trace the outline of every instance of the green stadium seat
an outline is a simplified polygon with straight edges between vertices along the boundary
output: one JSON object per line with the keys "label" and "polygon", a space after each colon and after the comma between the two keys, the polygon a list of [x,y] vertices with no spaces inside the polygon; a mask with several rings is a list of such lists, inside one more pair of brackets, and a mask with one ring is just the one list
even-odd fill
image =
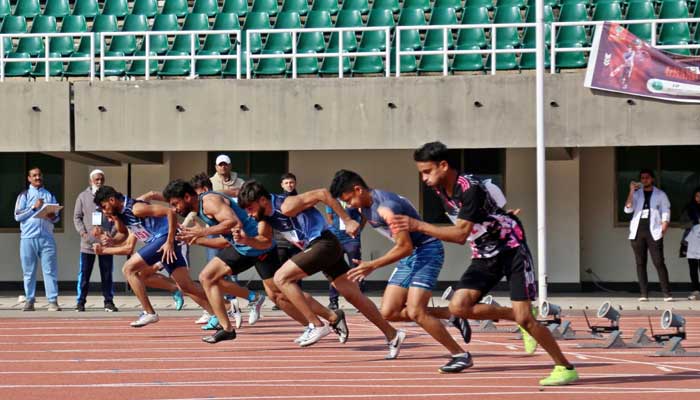
{"label": "green stadium seat", "polygon": [[13,15],[17,16],[21,16],[27,18],[32,18],[40,14],[40,5],[39,0],[17,0]]}
{"label": "green stadium seat", "polygon": [[[402,10],[411,9],[421,9],[425,12],[429,12],[432,8],[430,2],[430,0],[404,0]],[[483,1],[487,1],[489,0],[485,0]]]}
{"label": "green stadium seat", "polygon": [[219,13],[218,0],[195,0],[191,13],[201,13],[205,14],[209,17],[213,17]]}
{"label": "green stadium seat", "polygon": [[103,15],[114,15],[118,18],[122,18],[126,16],[129,12],[127,0],[105,0],[102,12]]}
{"label": "green stadium seat", "polygon": [[[517,56],[515,53],[510,53],[506,54],[496,54],[496,70],[514,70],[518,69]],[[485,65],[485,70],[490,71],[491,69],[491,57],[490,54],[487,58]],[[515,47],[508,44],[504,44],[498,47],[501,49],[512,49]]]}
{"label": "green stadium seat", "polygon": [[74,4],[73,9],[72,15],[82,15],[87,19],[91,19],[99,14],[99,8],[97,0],[76,0]]}
{"label": "green stadium seat", "polygon": [[301,16],[306,16],[309,10],[308,0],[284,0],[284,2],[280,12],[296,12]]}
{"label": "green stadium seat", "polygon": [[[210,30],[208,15],[201,13],[189,13],[185,18],[182,31],[191,31]],[[191,44],[192,42],[191,35],[177,35],[170,50],[174,52],[184,52],[190,54],[192,49]],[[194,35],[194,47],[195,53],[200,47],[199,35]]]}
{"label": "green stadium seat", "polygon": [[[63,18],[61,26],[61,33],[78,33],[87,32],[87,24],[84,16],[80,15],[68,15]],[[55,37],[50,40],[50,51],[59,53],[63,56],[67,56],[71,54],[75,51],[74,38],[65,36],[67,37]]]}
{"label": "green stadium seat", "polygon": [[496,5],[496,7],[506,7],[515,6],[521,8],[525,8],[526,6],[526,0],[497,0]]}
{"label": "green stadium seat", "polygon": [[[333,75],[338,76],[339,67],[338,58],[336,57],[328,57],[323,60],[321,68],[318,72],[322,75]],[[350,58],[348,57],[343,57],[343,62],[342,67],[344,76],[351,73]]]}
{"label": "green stadium seat", "polygon": [[221,12],[226,13],[233,13],[241,17],[245,17],[248,12],[248,4],[247,0],[225,0]]}
{"label": "green stadium seat", "polygon": [[[222,74],[223,64],[221,59],[199,59],[195,61],[195,74],[199,76],[219,76]],[[219,55],[220,53],[213,51],[201,50],[196,53],[199,55]]]}
{"label": "green stadium seat", "polygon": [[[608,0],[608,2],[604,2],[600,1],[596,3],[594,9],[592,17],[592,21],[607,21],[622,20],[621,4],[617,2]],[[595,25],[591,29],[591,39],[595,33]]]}
{"label": "green stadium seat", "polygon": [[341,10],[355,10],[359,11],[362,15],[366,15],[369,11],[369,7],[368,0],[343,0],[342,6]]}
{"label": "green stadium seat", "polygon": [[587,7],[591,5],[591,0],[560,0],[560,6],[562,7],[566,5],[575,4],[582,4],[586,6]]}
{"label": "green stadium seat", "polygon": [[392,11],[392,13],[397,13],[400,11],[401,7],[398,0],[375,0],[372,5],[372,10],[383,10],[387,9]]}
{"label": "green stadium seat", "polygon": [[436,8],[451,8],[455,10],[456,11],[461,11],[463,7],[462,6],[462,0],[435,0],[433,4],[433,10]]}
{"label": "green stadium seat", "polygon": [[166,0],[161,11],[161,14],[175,14],[179,18],[183,17],[188,14],[188,0]]}
{"label": "green stadium seat", "polygon": [[[444,59],[442,55],[423,55],[420,59],[417,69],[419,73],[443,73],[443,65]],[[450,68],[450,61],[448,57],[447,64],[448,72]]]}
{"label": "green stadium seat", "polygon": [[[43,14],[44,15],[56,17],[57,19],[62,18],[70,14],[70,6],[68,0],[47,0]],[[2,2],[7,0],[0,0],[0,15],[2,12]]]}
{"label": "green stadium seat", "polygon": [[[6,62],[4,71],[5,77],[24,77],[29,76],[32,68],[30,62]],[[6,57],[11,59],[16,58],[28,58],[31,56],[27,53],[19,52],[21,53],[13,52]]]}
{"label": "green stadium seat", "polygon": [[[544,19],[546,23],[544,28],[545,42],[547,45],[551,45],[551,27],[550,23],[554,21],[552,10],[551,6],[545,5],[544,8]],[[535,46],[536,42],[536,27],[525,28],[525,33],[523,37],[523,47]],[[536,8],[533,6],[529,6],[526,15],[526,23],[534,23],[536,19]]]}
{"label": "green stadium seat", "polygon": [[[235,77],[237,68],[237,60],[233,59],[229,59],[226,64],[222,73],[223,77]],[[246,53],[241,50],[241,62],[240,60],[241,69],[240,73],[242,78],[246,78],[247,65],[246,60]]]}
{"label": "green stadium seat", "polygon": [[[177,18],[176,14],[156,14],[151,30],[154,31],[175,31],[179,30],[178,18]],[[167,35],[152,35],[148,37],[149,47],[149,51],[161,55],[165,53],[169,48],[168,38]],[[140,49],[145,53],[145,47],[146,41],[144,40]]]}
{"label": "green stadium seat", "polygon": [[[231,49],[233,48],[231,42],[231,36],[228,34],[208,34],[204,42],[203,51],[214,52],[221,54],[228,54]],[[214,22],[213,30],[240,30],[240,26],[238,16],[233,13],[219,13]]]}
{"label": "green stadium seat", "polygon": [[277,16],[278,10],[278,5],[277,0],[253,0],[253,5],[250,12],[258,12],[267,13],[271,17]]}
{"label": "green stadium seat", "polygon": [[326,11],[330,14],[333,15],[337,14],[339,10],[338,0],[313,0],[311,11]]}
{"label": "green stadium seat", "polygon": [[[127,71],[127,75],[132,76],[146,76],[146,65],[145,60],[134,60]],[[149,76],[157,76],[158,72],[158,60],[149,59]],[[140,50],[133,55],[142,57],[146,55],[145,51]],[[157,55],[153,50],[149,54],[155,57]]]}
{"label": "green stadium seat", "polygon": [[[578,44],[584,45],[588,42],[585,27],[581,26],[566,26],[557,28],[557,46],[561,47],[563,43],[567,45],[563,47],[580,47],[573,45]],[[563,5],[560,12],[559,21],[563,22],[584,21],[588,20],[586,5],[579,3],[577,4],[569,4]]]}
{"label": "green stadium seat", "polygon": [[153,18],[157,13],[158,9],[157,4],[157,0],[134,0],[134,2],[132,10],[132,14],[140,15],[144,15],[149,18]]}
{"label": "green stadium seat", "polygon": [[[665,24],[660,24],[660,28],[658,44],[663,45],[670,45],[687,44],[691,41],[689,23],[667,23]],[[686,1],[669,1],[662,2],[658,19],[683,18],[688,18],[689,14]],[[689,55],[688,49],[674,49],[669,51],[680,54]]]}
{"label": "green stadium seat", "polygon": [[493,0],[466,0],[465,3],[465,7],[485,7],[490,11],[494,9],[494,4]]}
{"label": "green stadium seat", "polygon": [[[363,25],[362,17],[360,11],[356,10],[341,10],[338,14],[335,25],[336,28],[362,27]],[[346,51],[352,52],[357,50],[358,45],[355,32],[352,31],[342,32],[343,42],[343,50]],[[334,52],[338,51],[339,45],[339,32],[333,32],[330,37],[327,50]],[[324,69],[322,65],[321,71],[323,74]],[[328,59],[324,60],[324,66],[325,64]]]}
{"label": "green stadium seat", "polygon": [[[587,63],[583,52],[568,52],[564,53],[556,53],[556,67],[561,69],[574,68],[583,68],[587,66]],[[557,47],[584,47],[584,44],[578,43],[561,43],[557,42]]]}
{"label": "green stadium seat", "polygon": [[[417,66],[416,57],[413,55],[402,55],[400,58],[400,73],[417,73]],[[391,56],[390,73],[395,75],[397,66],[396,63],[396,48],[391,48]]]}
{"label": "green stadium seat", "polygon": [[[411,26],[426,25],[425,15],[423,9],[417,8],[404,8],[401,11],[398,23],[399,26]],[[421,49],[422,45],[421,43],[420,32],[417,30],[405,30],[400,32],[400,46],[402,51],[407,50],[416,50]]]}
{"label": "green stadium seat", "polygon": [[[286,64],[286,60],[283,58],[268,58],[264,59],[260,59],[254,71],[254,76],[270,76],[285,75],[287,70]],[[280,51],[270,51],[266,50],[261,54],[285,54]]]}
{"label": "green stadium seat", "polygon": [[[63,73],[63,63],[59,61],[50,61],[49,64],[49,76],[52,77],[61,76]],[[46,63],[41,61],[37,61],[35,66],[29,76],[36,77],[46,77]],[[50,58],[56,58],[61,57],[60,53],[49,53]],[[43,54],[40,56],[43,57]]]}
{"label": "green stadium seat", "polygon": [[[106,32],[118,32],[117,23],[117,18],[113,15],[97,15],[94,20],[91,31],[95,33]],[[90,54],[90,37],[83,37],[80,42],[78,52]],[[100,50],[99,41],[96,35],[95,37],[94,46],[94,54],[99,56]]]}
{"label": "green stadium seat", "polygon": [[[455,13],[455,9],[444,7],[435,7],[432,12],[429,25],[457,25],[457,18]],[[425,37],[423,48],[427,50],[431,50],[442,49],[444,46],[444,35],[443,30],[438,29],[434,30],[428,30]],[[453,48],[453,39],[452,30],[448,29],[447,32],[447,45],[449,49]]]}
{"label": "green stadium seat", "polygon": [[[484,65],[482,55],[478,54],[456,54],[451,66],[451,70],[460,72],[483,71]],[[460,48],[460,50],[477,50],[482,47],[475,45],[471,47]]]}
{"label": "green stadium seat", "polygon": [[[26,18],[21,16],[14,16],[8,15],[3,19],[2,24],[0,28],[0,33],[27,33],[27,27]],[[3,38],[4,46],[4,50],[6,54],[11,52],[13,47],[13,40],[8,37]]]}
{"label": "green stadium seat", "polygon": [[[278,33],[276,34],[269,34],[267,37],[264,49],[265,52],[272,54],[279,52],[286,53],[292,50],[292,33]],[[281,12],[277,17],[275,24],[275,29],[298,29],[302,28],[299,14],[295,12]]]}
{"label": "green stadium seat", "polygon": [[[19,41],[16,52],[21,53],[27,53],[33,57],[44,54],[44,37],[24,37],[19,39]],[[53,33],[57,32],[57,27],[56,18],[52,16],[37,15],[33,20],[31,31],[31,33]]]}
{"label": "green stadium seat", "polygon": [[[318,75],[319,71],[319,64],[318,59],[313,57],[307,58],[301,58],[297,59],[297,75],[305,76],[314,75]],[[288,77],[293,75],[292,65],[292,61],[290,60],[287,71]],[[308,50],[306,51],[299,51],[299,53],[315,53],[317,52]]]}
{"label": "green stadium seat", "polygon": [[5,16],[10,15],[11,15],[11,10],[10,1],[8,0],[0,0],[0,20],[2,20]]}
{"label": "green stadium seat", "polygon": [[[357,75],[359,76],[373,74],[381,74],[385,71],[384,66],[383,60],[381,56],[368,56],[364,57],[356,57],[351,71],[353,76]],[[369,52],[380,51],[380,49],[373,49],[369,48],[364,51]]]}
{"label": "green stadium seat", "polygon": [[[126,60],[105,60],[104,65],[104,76],[115,76],[120,77],[126,75]],[[124,53],[117,51],[106,51],[105,56],[119,57],[124,56]],[[138,14],[131,14],[127,17],[134,15],[140,15]]]}
{"label": "green stadium seat", "polygon": [[241,36],[242,49],[250,48],[250,53],[259,53],[262,49],[262,39],[260,33],[250,34],[250,43],[246,43],[246,39],[245,30],[254,29],[271,29],[269,15],[263,12],[254,12],[250,11],[247,16],[243,27],[242,38]]}
{"label": "green stadium seat", "polygon": [[[456,46],[457,49],[471,49],[475,46],[482,48],[486,48],[489,44],[486,39],[485,33],[485,29],[481,28],[471,28],[467,29],[460,29],[458,35]],[[486,24],[490,23],[488,9],[485,7],[466,7],[463,11],[461,25]]]}
{"label": "green stadium seat", "polygon": [[[560,3],[559,0],[544,0],[544,5],[549,6],[552,8],[559,7]],[[536,0],[527,0],[527,5],[531,7],[536,5]]]}
{"label": "green stadium seat", "polygon": [[[382,51],[386,50],[386,32],[382,31],[363,31],[359,47],[361,52],[363,49],[378,49]],[[379,27],[383,26],[388,27],[393,27],[394,25],[393,13],[391,9],[378,9],[374,8],[370,12],[367,24],[368,27]],[[360,62],[361,66],[364,62]]]}
{"label": "green stadium seat", "polygon": [[[88,76],[90,72],[90,61],[69,61],[63,75],[67,77],[77,77]],[[70,55],[71,58],[88,57],[90,54],[75,52]]]}
{"label": "green stadium seat", "polygon": [[[299,52],[324,52],[326,47],[324,35],[322,32],[304,32],[299,35],[298,44],[298,48]],[[308,13],[305,25],[305,28],[328,28],[332,26],[331,17],[329,11],[321,11],[313,10]]]}
{"label": "green stadium seat", "polygon": [[[654,4],[650,1],[639,1],[641,2],[630,3],[627,10],[626,19],[627,20],[656,19]],[[652,27],[650,23],[648,24],[632,24],[627,27],[630,32],[643,40],[647,42],[651,42]]]}
{"label": "green stadium seat", "polygon": [[[503,7],[497,7],[495,12],[494,23],[497,24],[518,23],[522,23],[522,19],[519,7],[515,6],[507,6]],[[519,45],[520,41],[518,33],[518,28],[510,27],[505,28],[496,28],[496,40],[498,48],[505,48],[509,46],[515,47]],[[509,65],[509,61],[505,61],[508,55],[504,55],[504,61],[502,62],[497,61],[497,65]]]}
{"label": "green stadium seat", "polygon": [[[170,60],[165,60],[161,68],[158,73],[159,76],[186,76],[190,74],[190,59],[179,59],[175,60],[169,59]],[[189,52],[171,50],[166,53],[166,56],[185,56],[189,55]]]}
{"label": "green stadium seat", "polygon": [[[530,70],[536,68],[536,53],[523,53],[520,58],[519,63],[519,68],[522,70]],[[544,57],[545,59],[545,68],[549,68],[551,64],[550,60],[551,60],[549,47],[547,46],[545,49]],[[533,41],[532,43],[523,43],[523,48],[531,49],[536,47]]]}
{"label": "green stadium seat", "polygon": [[[112,52],[120,52],[127,55],[133,54],[137,49],[137,39],[135,35],[130,35],[126,36],[113,36],[109,49]],[[148,30],[148,21],[146,15],[134,14],[130,14],[126,16],[121,32],[142,32]]]}

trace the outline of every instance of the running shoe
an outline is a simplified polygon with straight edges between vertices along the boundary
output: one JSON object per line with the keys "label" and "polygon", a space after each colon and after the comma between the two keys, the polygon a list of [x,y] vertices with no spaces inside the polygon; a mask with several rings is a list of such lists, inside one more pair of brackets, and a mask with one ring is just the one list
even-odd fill
{"label": "running shoe", "polygon": [[231,307],[228,313],[229,317],[232,317],[234,320],[236,329],[240,328],[242,324],[242,316],[240,308],[238,301],[238,299],[234,297],[230,301],[230,302]]}
{"label": "running shoe", "polygon": [[518,326],[521,333],[525,351],[528,354],[534,354],[538,346],[538,342],[522,327]]}
{"label": "running shoe", "polygon": [[236,338],[236,334],[235,330],[228,332],[223,329],[219,329],[212,335],[203,337],[202,340],[203,341],[210,344],[214,344],[222,341],[229,340],[233,340]]}
{"label": "running shoe", "polygon": [[78,312],[86,312],[85,303],[79,303],[81,302],[77,303],[75,311]]}
{"label": "running shoe", "polygon": [[209,320],[207,324],[201,327],[202,330],[216,330],[221,329],[221,326],[217,317],[215,316],[210,316]]}
{"label": "running shoe", "polygon": [[453,316],[451,316],[449,320],[452,325],[459,331],[465,343],[469,344],[471,339],[472,331],[468,320]]}
{"label": "running shoe", "polygon": [[311,326],[307,326],[304,331],[299,337],[294,340],[294,343],[299,344],[307,340],[308,338],[308,336],[313,329]]}
{"label": "running shoe", "polygon": [[116,312],[120,311],[118,309],[112,301],[108,301],[104,303],[104,310],[107,312]]}
{"label": "running shoe", "polygon": [[335,323],[330,324],[331,329],[339,336],[339,341],[342,345],[347,342],[349,335],[349,331],[346,320],[345,315],[343,311],[338,309],[334,311],[334,312],[338,318]]}
{"label": "running shoe", "polygon": [[305,340],[299,343],[301,347],[307,347],[312,345],[316,343],[326,336],[331,333],[331,328],[327,325],[323,325],[319,327],[316,327],[312,324],[308,324],[311,330]]}
{"label": "running shoe", "polygon": [[159,318],[157,314],[149,314],[145,312],[142,312],[138,319],[130,324],[133,327],[142,327],[152,323],[155,323],[159,321]]}
{"label": "running shoe", "polygon": [[441,373],[458,373],[474,365],[470,354],[467,351],[466,356],[453,356],[449,362],[441,367],[437,370]]}
{"label": "running shoe", "polygon": [[396,336],[392,340],[388,342],[389,352],[385,358],[387,360],[391,359],[395,359],[398,357],[401,346],[406,337],[406,332],[403,330],[396,330]]}
{"label": "running shoe", "polygon": [[195,321],[195,324],[205,324],[209,321],[210,317],[210,315],[205,309],[200,317],[200,318]]}
{"label": "running shoe", "polygon": [[560,365],[556,365],[552,371],[549,376],[539,381],[540,386],[560,386],[569,384],[578,380],[579,378],[578,374],[575,368],[568,369],[567,367]]}
{"label": "running shoe", "polygon": [[174,301],[176,310],[179,311],[183,308],[184,304],[184,298],[182,292],[179,290],[177,290],[171,294]]}
{"label": "running shoe", "polygon": [[249,325],[254,325],[261,317],[261,311],[266,298],[265,294],[262,292],[257,292],[255,299],[249,303]]}
{"label": "running shoe", "polygon": [[334,311],[339,309],[339,305],[338,298],[331,298],[329,302],[328,308],[333,311]]}

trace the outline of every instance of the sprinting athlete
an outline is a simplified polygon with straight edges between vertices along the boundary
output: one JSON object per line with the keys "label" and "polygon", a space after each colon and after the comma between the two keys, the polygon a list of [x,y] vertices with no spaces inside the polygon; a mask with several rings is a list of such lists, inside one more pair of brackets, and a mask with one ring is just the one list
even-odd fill
{"label": "sprinting athlete", "polygon": [[[429,309],[429,303],[444,261],[444,249],[441,241],[433,237],[417,232],[400,231],[392,233],[388,224],[395,216],[404,215],[420,220],[419,214],[411,203],[405,198],[394,193],[376,189],[370,189],[361,176],[354,172],[346,170],[341,170],[336,173],[330,186],[331,195],[342,200],[361,212],[363,216],[375,230],[392,241],[394,245],[387,253],[371,261],[355,261],[358,265],[347,274],[351,280],[362,280],[376,269],[398,262],[390,278],[382,300],[381,313],[388,321],[414,321],[450,352],[452,359],[438,370],[442,373],[457,373],[472,366],[471,356],[458,345],[448,332],[440,319],[448,319],[450,315],[447,307]],[[463,336],[466,342],[470,340],[471,330],[466,322],[467,331]]]}
{"label": "sprinting athlete", "polygon": [[176,242],[177,217],[173,211],[166,207],[132,199],[118,192],[110,186],[103,186],[96,192],[94,201],[107,217],[113,217],[117,231],[113,242],[121,244],[130,234],[146,244],[125,262],[123,269],[124,275],[144,310],[139,319],[130,324],[135,328],[158,322],[159,318],[152,306],[146,292],[145,280],[156,263],[161,262],[165,269],[177,284],[180,289],[204,309],[212,311],[201,287],[193,282],[189,276],[187,260],[187,246]]}
{"label": "sprinting athlete", "polygon": [[401,344],[405,338],[405,331],[394,329],[384,318],[371,300],[362,294],[357,284],[347,278],[348,264],[344,261],[342,248],[338,240],[331,232],[321,213],[313,207],[320,202],[332,207],[334,212],[344,221],[348,233],[353,237],[359,228],[359,224],[351,219],[327,189],[318,189],[290,197],[270,194],[263,185],[255,181],[249,181],[243,186],[239,195],[239,205],[258,221],[267,221],[288,240],[303,250],[285,262],[275,274],[274,279],[277,286],[305,317],[309,322],[309,333],[300,346],[310,346],[330,333],[330,327],[322,322],[296,282],[321,270],[343,296],[384,333],[389,345],[389,354],[385,357],[392,360],[398,356]]}
{"label": "sprinting athlete", "polygon": [[[515,321],[537,340],[527,350],[534,350],[538,342],[554,360],[555,366],[550,375],[539,382],[543,386],[564,385],[578,380],[578,372],[564,355],[549,330],[537,322],[531,311],[531,303],[536,297],[536,290],[532,258],[526,242],[522,226],[516,216],[500,207],[494,196],[496,192],[489,189],[483,181],[471,175],[461,174],[448,164],[448,148],[440,142],[432,142],[424,145],[414,153],[414,159],[423,182],[434,190],[441,199],[447,213],[454,222],[454,226],[437,226],[406,216],[396,216],[390,225],[394,231],[406,230],[426,234],[448,242],[463,244],[469,240],[472,250],[472,263],[462,276],[449,305],[450,312],[464,319],[492,320],[501,319]],[[491,290],[505,275],[509,283],[513,308],[482,304],[478,301]]]}

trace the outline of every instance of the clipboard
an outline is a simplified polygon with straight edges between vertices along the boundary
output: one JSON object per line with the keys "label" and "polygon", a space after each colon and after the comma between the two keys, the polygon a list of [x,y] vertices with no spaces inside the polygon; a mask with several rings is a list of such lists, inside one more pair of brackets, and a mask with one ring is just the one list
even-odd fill
{"label": "clipboard", "polygon": [[64,207],[58,204],[49,203],[45,203],[42,207],[33,217],[34,218],[40,218],[49,219],[48,214],[52,214],[58,215],[58,214],[63,208]]}

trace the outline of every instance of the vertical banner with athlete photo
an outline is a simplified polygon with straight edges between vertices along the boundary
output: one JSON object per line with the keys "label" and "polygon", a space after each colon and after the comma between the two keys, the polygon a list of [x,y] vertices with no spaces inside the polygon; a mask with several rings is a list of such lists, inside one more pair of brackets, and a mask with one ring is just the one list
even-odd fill
{"label": "vertical banner with athlete photo", "polygon": [[678,102],[700,103],[700,57],[686,56],[656,49],[631,33],[620,24],[606,22],[601,29],[596,29],[589,60],[584,86],[589,88],[617,92]]}

